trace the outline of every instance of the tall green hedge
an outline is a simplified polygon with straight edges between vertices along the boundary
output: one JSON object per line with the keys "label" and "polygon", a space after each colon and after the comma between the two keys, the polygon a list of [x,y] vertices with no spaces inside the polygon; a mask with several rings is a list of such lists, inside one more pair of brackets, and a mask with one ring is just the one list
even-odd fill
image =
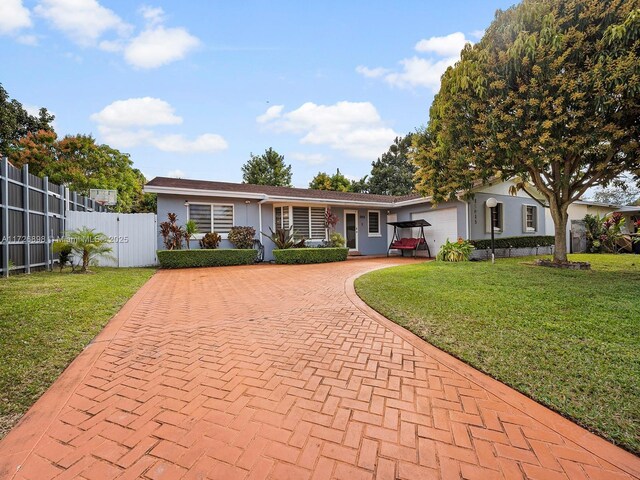
{"label": "tall green hedge", "polygon": [[273,252],[276,263],[281,264],[308,264],[334,262],[346,260],[348,255],[348,248],[292,248],[288,249],[274,249]]}
{"label": "tall green hedge", "polygon": [[156,252],[161,268],[178,268],[201,267],[226,266],[237,265],[248,265],[254,263],[258,252],[254,249],[198,249],[194,250],[161,250]]}
{"label": "tall green hedge", "polygon": [[[553,236],[519,236],[517,237],[513,237],[495,238],[495,248],[531,248],[554,245],[555,240]],[[491,239],[482,239],[478,240],[470,240],[471,244],[473,244],[476,249],[486,249],[491,248]]]}

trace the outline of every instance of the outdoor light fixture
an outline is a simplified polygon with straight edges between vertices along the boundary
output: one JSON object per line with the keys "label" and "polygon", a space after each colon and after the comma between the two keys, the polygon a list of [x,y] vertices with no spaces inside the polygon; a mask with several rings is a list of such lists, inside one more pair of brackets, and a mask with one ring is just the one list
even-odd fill
{"label": "outdoor light fixture", "polygon": [[184,206],[187,207],[189,206],[189,201],[187,200],[184,201]]}
{"label": "outdoor light fixture", "polygon": [[486,204],[490,209],[490,228],[491,238],[492,260],[492,264],[495,263],[495,243],[494,232],[495,228],[494,225],[495,213],[495,209],[498,203],[496,199],[492,197],[486,200]]}

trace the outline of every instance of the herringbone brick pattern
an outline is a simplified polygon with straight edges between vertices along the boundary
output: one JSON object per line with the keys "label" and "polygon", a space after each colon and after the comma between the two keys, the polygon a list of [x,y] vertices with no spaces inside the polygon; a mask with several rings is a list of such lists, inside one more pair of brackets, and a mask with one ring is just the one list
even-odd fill
{"label": "herringbone brick pattern", "polygon": [[[0,467],[6,478],[37,480],[77,478],[216,479],[517,479],[620,479],[632,477],[604,458],[586,449],[431,356],[356,306],[345,293],[345,280],[355,274],[390,262],[380,259],[301,267],[270,266],[160,271],[138,293],[138,302],[115,333],[97,338],[103,349],[50,423],[42,425],[39,438],[17,472],[13,466]],[[5,442],[0,443],[0,466],[2,461]]]}

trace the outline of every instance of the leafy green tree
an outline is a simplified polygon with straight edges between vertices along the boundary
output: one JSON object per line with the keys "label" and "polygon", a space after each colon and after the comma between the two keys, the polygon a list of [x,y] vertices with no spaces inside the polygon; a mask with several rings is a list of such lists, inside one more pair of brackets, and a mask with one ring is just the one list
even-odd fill
{"label": "leafy green tree", "polygon": [[591,187],[606,186],[625,172],[640,174],[640,11],[637,1],[525,0],[518,5],[499,12],[480,42],[463,49],[460,61],[443,74],[440,91],[434,99],[427,128],[414,137],[412,159],[419,166],[417,190],[440,201],[471,190],[479,182],[487,182],[491,177],[517,178],[519,188],[526,189],[531,181],[547,200],[555,226],[554,261],[567,261],[566,235],[568,207]]}
{"label": "leafy green tree", "polygon": [[348,179],[337,169],[335,174],[331,175],[324,172],[319,172],[312,180],[309,185],[309,188],[319,190],[326,190],[346,192],[351,191],[351,181]]}
{"label": "leafy green tree", "polygon": [[625,178],[622,178],[613,182],[608,187],[599,189],[594,195],[594,200],[599,202],[617,205],[633,205],[640,201],[640,188],[638,188]]}
{"label": "leafy green tree", "polygon": [[369,193],[385,195],[407,195],[415,191],[414,182],[413,178],[416,172],[416,168],[409,158],[409,152],[411,148],[412,140],[412,134],[409,134],[404,137],[396,137],[393,143],[385,153],[372,164],[372,168],[368,183],[368,189]]}
{"label": "leafy green tree", "polygon": [[284,163],[284,156],[279,154],[270,147],[261,155],[250,154],[250,160],[242,166],[243,178],[244,183],[260,185],[285,186],[291,186],[291,181],[292,177],[291,166]]}
{"label": "leafy green tree", "polygon": [[365,175],[365,176],[358,180],[352,180],[351,182],[350,191],[357,193],[370,193],[370,187],[368,179],[369,175]]}
{"label": "leafy green tree", "polygon": [[19,140],[23,138],[29,133],[34,134],[41,130],[53,131],[52,124],[54,117],[44,108],[40,109],[38,116],[30,115],[19,101],[10,98],[6,91],[0,83],[0,156],[7,156],[17,144]]}
{"label": "leafy green tree", "polygon": [[87,196],[90,189],[118,189],[118,203],[115,208],[116,211],[127,212],[155,211],[155,197],[143,193],[142,189],[146,181],[142,173],[133,167],[133,163],[128,155],[106,145],[97,144],[94,138],[88,135],[67,136],[59,141],[54,131],[42,130],[34,134],[29,132],[25,137],[21,138],[8,157],[18,168],[28,163],[31,174],[48,177],[54,183],[67,185],[70,189]]}

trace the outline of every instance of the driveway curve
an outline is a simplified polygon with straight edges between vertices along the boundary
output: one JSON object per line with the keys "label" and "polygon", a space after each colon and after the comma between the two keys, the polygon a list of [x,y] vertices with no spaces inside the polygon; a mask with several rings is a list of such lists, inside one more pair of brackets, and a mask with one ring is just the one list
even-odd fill
{"label": "driveway curve", "polygon": [[159,271],[122,309],[87,349],[79,356],[0,444],[0,478],[31,479],[239,479],[518,479],[619,479],[640,477],[640,459],[612,445],[426,343],[369,309],[353,292],[353,279],[366,271],[399,263],[399,259],[371,259],[313,266],[259,266]]}

